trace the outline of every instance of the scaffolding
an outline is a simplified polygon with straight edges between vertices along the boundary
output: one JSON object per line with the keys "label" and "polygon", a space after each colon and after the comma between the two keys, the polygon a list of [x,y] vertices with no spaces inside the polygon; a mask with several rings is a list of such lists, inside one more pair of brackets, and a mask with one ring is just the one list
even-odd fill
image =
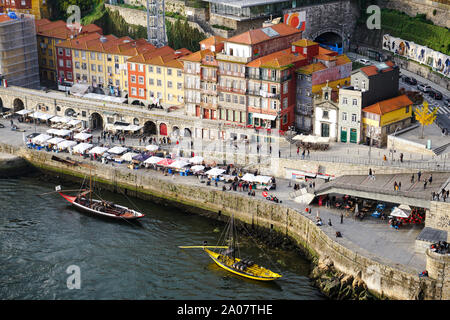
{"label": "scaffolding", "polygon": [[164,0],[147,0],[147,41],[157,47],[161,47],[167,45],[167,37],[165,25],[165,5]]}
{"label": "scaffolding", "polygon": [[10,19],[3,19],[0,23],[0,75],[7,80],[8,85],[12,85],[35,89],[40,88],[39,70],[36,34],[34,16],[27,14],[19,14]]}

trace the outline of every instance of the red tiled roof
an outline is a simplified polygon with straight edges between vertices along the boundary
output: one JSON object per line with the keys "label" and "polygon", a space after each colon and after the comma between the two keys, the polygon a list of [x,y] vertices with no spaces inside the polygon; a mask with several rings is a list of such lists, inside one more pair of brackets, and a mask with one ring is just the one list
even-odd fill
{"label": "red tiled roof", "polygon": [[292,53],[290,48],[279,51],[273,53],[259,58],[252,61],[247,64],[248,67],[268,68],[281,69],[288,66],[293,64],[298,61],[306,59],[303,55],[297,53],[297,54]]}
{"label": "red tiled roof", "polygon": [[[303,32],[298,29],[290,26],[283,23],[281,23],[268,27],[251,30],[240,34],[225,40],[225,42],[231,42],[245,44],[254,44],[259,43],[264,41],[298,33]],[[263,29],[270,29],[276,31],[277,35],[271,37],[264,32]]]}
{"label": "red tiled roof", "polygon": [[395,64],[391,61],[386,61],[385,63],[388,67],[388,68],[380,70],[374,65],[364,67],[360,68],[361,71],[365,73],[369,77],[377,74],[380,72],[385,72],[392,71]]}
{"label": "red tiled roof", "polygon": [[102,29],[94,24],[83,26],[81,30],[72,29],[68,27],[66,22],[60,20],[52,22],[47,19],[38,19],[40,20],[35,20],[36,34],[42,36],[50,37],[67,40],[72,36],[76,36],[82,34],[93,33],[97,33],[102,34]]}
{"label": "red tiled roof", "polygon": [[413,103],[406,95],[402,95],[397,97],[385,100],[379,102],[364,108],[363,109],[364,112],[368,112],[381,115],[391,112],[404,107],[412,105]]}

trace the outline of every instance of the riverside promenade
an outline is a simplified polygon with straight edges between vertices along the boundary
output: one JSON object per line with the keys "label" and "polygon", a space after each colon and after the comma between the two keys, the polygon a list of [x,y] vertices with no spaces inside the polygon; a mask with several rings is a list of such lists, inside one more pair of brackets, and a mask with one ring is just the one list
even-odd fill
{"label": "riverside promenade", "polygon": [[[342,224],[340,222],[340,211],[332,209],[313,207],[312,214],[305,213],[306,206],[292,201],[289,196],[292,190],[287,179],[277,179],[277,190],[268,192],[283,201],[278,204],[264,199],[259,190],[255,197],[248,196],[246,192],[232,191],[222,191],[222,181],[216,188],[214,185],[206,186],[195,177],[188,177],[176,175],[172,176],[165,176],[159,171],[147,169],[131,170],[123,164],[112,163],[106,164],[95,163],[99,166],[105,166],[105,169],[118,171],[124,175],[132,174],[140,177],[141,181],[147,177],[169,184],[183,186],[193,189],[198,188],[203,190],[208,189],[217,193],[226,193],[240,198],[249,202],[256,200],[281,208],[289,208],[297,214],[310,221],[309,225],[315,225],[315,219],[318,212],[325,225],[316,228],[333,241],[357,255],[366,257],[390,268],[404,272],[412,279],[418,279],[418,274],[426,268],[426,257],[424,253],[417,253],[415,249],[415,240],[422,228],[417,226],[410,226],[397,230],[390,228],[386,221],[371,219],[360,221],[346,215]],[[25,133],[11,131],[8,126],[0,131],[0,144],[25,148],[23,136],[35,131],[33,126],[28,126]],[[78,156],[70,156],[74,160],[79,161],[90,162]],[[343,238],[335,238],[336,231],[341,231]],[[43,126],[38,129],[43,132],[48,128]],[[68,157],[68,153],[57,154],[63,157]],[[332,226],[327,225],[328,220],[332,221]],[[33,153],[48,153],[41,150]],[[316,187],[320,187],[319,182]]]}

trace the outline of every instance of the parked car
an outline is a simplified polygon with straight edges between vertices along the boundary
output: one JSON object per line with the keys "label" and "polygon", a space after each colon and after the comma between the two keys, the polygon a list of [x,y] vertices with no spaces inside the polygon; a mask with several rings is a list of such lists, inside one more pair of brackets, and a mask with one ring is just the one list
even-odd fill
{"label": "parked car", "polygon": [[431,91],[431,86],[423,84],[418,84],[420,85],[417,85],[418,90],[426,93],[427,92]]}
{"label": "parked car", "polygon": [[443,96],[441,95],[443,94],[438,91],[434,90],[430,90],[428,93],[430,97],[431,97],[436,100],[442,100]]}
{"label": "parked car", "polygon": [[32,139],[37,136],[41,134],[39,133],[35,132],[37,133],[32,133],[26,136],[27,139]]}
{"label": "parked car", "polygon": [[404,77],[403,80],[405,83],[412,85],[416,85],[417,84],[417,80],[415,78],[409,77]]}
{"label": "parked car", "polygon": [[366,65],[370,65],[372,63],[368,60],[366,59],[362,59],[361,57],[361,59],[357,59],[356,62]]}
{"label": "parked car", "polygon": [[446,99],[444,102],[444,106],[449,107],[450,107],[450,99]]}

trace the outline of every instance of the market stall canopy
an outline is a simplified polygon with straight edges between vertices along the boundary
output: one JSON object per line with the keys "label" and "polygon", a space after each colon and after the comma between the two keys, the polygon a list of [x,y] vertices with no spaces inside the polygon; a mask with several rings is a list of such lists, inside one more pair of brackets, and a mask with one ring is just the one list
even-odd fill
{"label": "market stall canopy", "polygon": [[317,141],[317,137],[315,136],[309,135],[305,137],[302,141],[305,143],[315,143]]}
{"label": "market stall canopy", "polygon": [[259,175],[254,178],[254,181],[262,184],[266,184],[270,182],[272,178],[273,177],[267,176],[263,176]]}
{"label": "market stall canopy", "polygon": [[29,116],[32,117],[36,119],[47,120],[52,118],[53,117],[55,116],[48,114],[40,112],[35,112]]}
{"label": "market stall canopy", "polygon": [[33,112],[33,111],[28,110],[24,109],[20,110],[15,113],[21,115],[26,115]]}
{"label": "market stall canopy", "polygon": [[157,164],[163,166],[170,166],[170,164],[171,164],[176,160],[170,159],[166,158],[168,159],[164,159],[158,162]]}
{"label": "market stall canopy", "polygon": [[213,168],[204,173],[210,176],[216,176],[220,175],[224,172],[226,171],[223,169],[217,168]]}
{"label": "market stall canopy", "polygon": [[74,139],[81,140],[83,141],[88,139],[92,137],[92,134],[82,132],[77,134],[74,137]]}
{"label": "market stall canopy", "polygon": [[51,129],[47,130],[47,133],[63,137],[65,136],[69,136],[70,135],[72,131],[71,130],[63,129]]}
{"label": "market stall canopy", "polygon": [[139,130],[143,128],[143,126],[130,124],[131,125],[125,126],[124,126],[122,130],[127,131],[132,131],[134,132]]}
{"label": "market stall canopy", "polygon": [[321,143],[325,144],[330,142],[330,138],[328,137],[317,137],[316,143],[317,141],[317,143]]}
{"label": "market stall canopy", "polygon": [[75,126],[81,123],[82,121],[77,119],[74,119],[70,120],[67,124],[71,126]]}
{"label": "market stall canopy", "polygon": [[56,123],[66,123],[70,122],[71,119],[65,117],[55,116],[51,118],[50,121]]}
{"label": "market stall canopy", "polygon": [[149,164],[155,164],[165,159],[160,157],[154,156],[153,156],[149,158],[144,161],[144,163]]}
{"label": "market stall canopy", "polygon": [[147,145],[146,148],[146,150],[151,151],[156,151],[160,148],[156,145]]}
{"label": "market stall canopy", "polygon": [[88,143],[81,143],[77,145],[76,145],[73,149],[74,152],[79,153],[84,153],[89,149],[93,147],[93,145]]}
{"label": "market stall canopy", "polygon": [[42,144],[46,142],[48,140],[52,138],[50,135],[45,134],[41,134],[37,136],[32,139],[31,141],[36,144]]}
{"label": "market stall canopy", "polygon": [[95,147],[89,151],[89,154],[102,154],[108,150],[108,148],[97,146]]}
{"label": "market stall canopy", "polygon": [[410,214],[404,211],[398,207],[395,207],[390,214],[391,216],[403,218],[408,218]]}
{"label": "market stall canopy", "polygon": [[143,162],[149,158],[151,156],[147,153],[141,153],[137,155],[132,158],[134,160],[141,162]]}
{"label": "market stall canopy", "polygon": [[255,180],[255,176],[253,174],[247,173],[240,179],[248,182],[254,182]]}
{"label": "market stall canopy", "polygon": [[121,156],[121,159],[128,162],[131,162],[135,156],[139,155],[139,154],[132,152],[129,152],[125,153],[125,154]]}
{"label": "market stall canopy", "polygon": [[204,158],[200,156],[195,156],[189,159],[189,161],[190,163],[195,164],[201,164],[204,160]]}
{"label": "market stall canopy", "polygon": [[77,142],[69,140],[65,140],[61,142],[57,145],[58,149],[59,149],[63,150],[71,147],[77,145]]}
{"label": "market stall canopy", "polygon": [[202,165],[194,165],[196,166],[192,166],[191,169],[194,173],[195,172],[202,171],[205,167]]}
{"label": "market stall canopy", "polygon": [[301,141],[308,136],[305,135],[297,135],[291,139]]}
{"label": "market stall canopy", "polygon": [[177,169],[180,169],[189,165],[189,163],[183,160],[177,160],[175,161],[168,166],[173,168]]}
{"label": "market stall canopy", "polygon": [[118,146],[116,146],[108,150],[108,153],[113,154],[119,155],[124,153],[124,152],[128,150],[127,148]]}
{"label": "market stall canopy", "polygon": [[48,144],[52,144],[56,145],[61,142],[65,140],[65,139],[59,137],[55,137],[53,138],[52,138],[48,140],[47,141]]}

